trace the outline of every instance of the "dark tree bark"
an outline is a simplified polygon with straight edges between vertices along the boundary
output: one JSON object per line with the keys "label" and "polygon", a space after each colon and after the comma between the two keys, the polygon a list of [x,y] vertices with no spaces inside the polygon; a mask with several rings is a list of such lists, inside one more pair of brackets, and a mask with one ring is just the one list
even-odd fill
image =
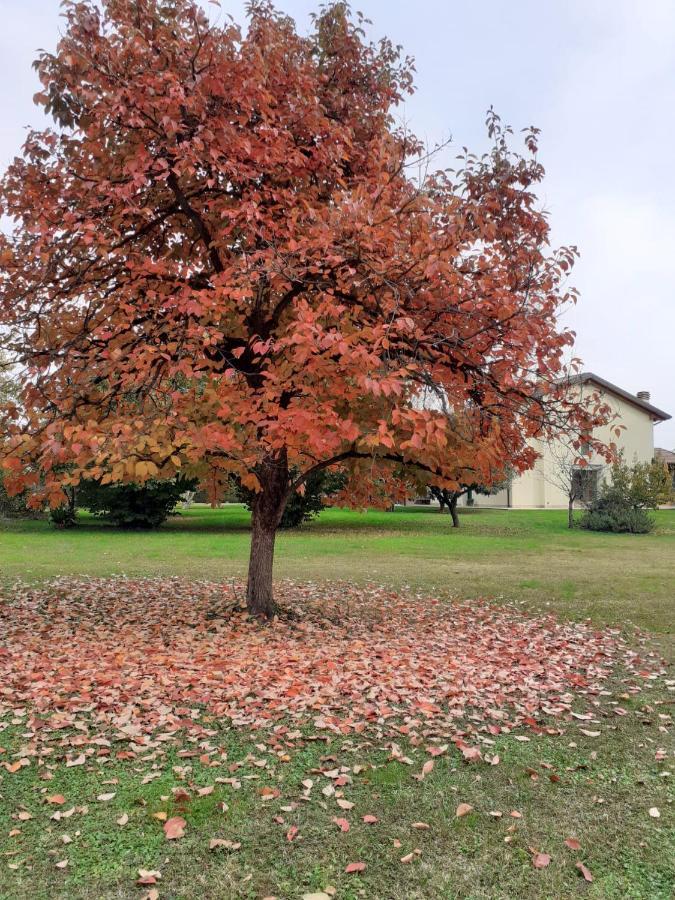
{"label": "dark tree bark", "polygon": [[573,530],[574,526],[574,503],[575,499],[574,495],[570,495],[568,501],[568,528]]}
{"label": "dark tree bark", "polygon": [[450,500],[449,505],[449,511],[452,518],[453,527],[458,528],[460,524],[459,520],[459,516],[457,510],[457,502],[459,498],[459,494],[453,493]]}
{"label": "dark tree bark", "polygon": [[289,488],[289,476],[285,454],[266,458],[256,473],[260,484],[260,490],[256,495],[252,503],[252,530],[246,599],[249,613],[257,618],[271,619],[276,611],[273,590],[273,564],[276,533],[287,501]]}

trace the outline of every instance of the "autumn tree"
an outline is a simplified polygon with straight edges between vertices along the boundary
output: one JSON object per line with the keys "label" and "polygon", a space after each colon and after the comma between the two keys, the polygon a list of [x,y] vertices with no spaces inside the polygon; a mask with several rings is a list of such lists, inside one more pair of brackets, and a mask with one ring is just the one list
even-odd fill
{"label": "autumn tree", "polygon": [[[5,404],[3,457],[15,489],[40,486],[53,506],[63,502],[63,470],[72,484],[85,477],[117,482],[195,475],[215,489],[233,475],[255,491],[247,598],[252,614],[273,614],[272,569],[275,535],[287,498],[315,472],[340,464],[350,470],[354,496],[389,465],[412,467],[453,488],[456,469],[470,466],[482,482],[496,455],[532,465],[528,439],[564,428],[589,441],[594,417],[578,406],[553,403],[571,334],[557,324],[561,308],[573,298],[563,286],[575,251],[550,251],[548,223],[533,194],[544,173],[536,155],[536,129],[526,130],[524,156],[511,150],[512,135],[491,112],[488,121],[489,151],[480,157],[465,153],[456,170],[418,175],[425,148],[395,117],[396,106],[412,89],[412,64],[387,40],[371,44],[343,2],[321,8],[307,37],[266,2],[251,2],[246,33],[228,21],[214,25],[193,0],[66,0],[64,29],[55,53],[43,52],[35,64],[43,87],[35,99],[54,119],[53,129],[31,132],[0,185],[0,212],[14,224],[0,246],[0,334],[24,368],[23,412]],[[496,438],[489,452],[467,445],[446,410],[465,409]],[[420,391],[432,391],[442,400],[437,408],[419,407]]]}

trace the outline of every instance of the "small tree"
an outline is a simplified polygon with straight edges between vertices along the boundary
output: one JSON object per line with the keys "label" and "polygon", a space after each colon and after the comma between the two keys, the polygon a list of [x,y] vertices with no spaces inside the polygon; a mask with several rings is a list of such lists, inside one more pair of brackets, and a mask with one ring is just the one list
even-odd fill
{"label": "small tree", "polygon": [[597,466],[589,466],[587,460],[562,436],[548,443],[544,461],[543,477],[550,484],[562,492],[567,499],[568,507],[568,528],[573,529],[575,524],[574,517],[574,511],[575,503],[586,498],[593,500],[594,490],[592,479],[599,479],[599,474]]}
{"label": "small tree", "polygon": [[505,487],[508,483],[508,478],[500,482],[490,485],[475,483],[459,485],[457,489],[453,490],[432,485],[429,488],[430,493],[439,504],[439,510],[441,514],[446,506],[452,518],[453,527],[459,527],[460,523],[459,516],[457,509],[459,499],[463,496],[468,496],[475,493],[488,496],[497,493]]}
{"label": "small tree", "polygon": [[603,497],[613,503],[635,509],[656,509],[658,506],[669,502],[672,490],[671,481],[667,467],[659,461],[639,462],[629,465],[621,457],[611,468],[609,481],[603,488]]}

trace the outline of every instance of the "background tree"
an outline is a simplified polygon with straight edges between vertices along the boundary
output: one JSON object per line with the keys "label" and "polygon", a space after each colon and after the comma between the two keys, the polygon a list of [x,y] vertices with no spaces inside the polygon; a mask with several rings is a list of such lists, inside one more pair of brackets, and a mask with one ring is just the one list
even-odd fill
{"label": "background tree", "polygon": [[544,479],[566,497],[568,505],[568,528],[573,529],[575,524],[574,517],[575,503],[581,501],[592,502],[596,497],[601,473],[597,465],[589,465],[587,458],[567,440],[563,434],[546,444],[545,463],[542,471]]}
{"label": "background tree", "polygon": [[[510,150],[510,132],[491,111],[487,121],[491,147],[482,157],[465,153],[456,170],[412,176],[425,152],[420,142],[394,119],[395,107],[412,88],[412,66],[387,39],[371,45],[343,2],[323,7],[306,38],[266,2],[252,2],[246,35],[233,24],[213,25],[193,0],[65,0],[63,33],[55,53],[43,52],[35,64],[43,87],[35,99],[54,118],[54,129],[31,133],[0,184],[0,210],[14,225],[0,243],[0,331],[27,374],[20,417],[7,407],[1,427],[11,435],[2,459],[16,490],[39,485],[52,505],[61,505],[64,491],[54,467],[69,465],[73,484],[86,474],[104,483],[169,478],[184,471],[222,485],[232,474],[254,492],[247,602],[253,615],[273,615],[272,572],[275,534],[289,496],[318,471],[343,464],[356,501],[370,476],[380,478],[388,465],[413,467],[452,487],[456,470],[471,467],[481,483],[497,458],[516,459],[516,470],[533,464],[528,439],[565,429],[589,441],[596,411],[554,402],[571,333],[558,326],[561,309],[575,297],[562,287],[576,254],[572,249],[550,252],[548,222],[533,193],[544,172],[536,156],[536,129],[525,132],[526,156]],[[494,449],[473,451],[446,412],[469,404],[476,429],[494,430]],[[419,408],[421,391],[434,391],[443,401],[438,409]]]}
{"label": "background tree", "polygon": [[463,496],[468,496],[471,492],[488,496],[496,493],[503,489],[508,483],[508,477],[491,485],[480,484],[475,482],[460,485],[455,489],[442,488],[435,485],[430,485],[429,490],[432,496],[439,504],[439,510],[442,514],[444,508],[447,508],[453,523],[453,527],[459,527],[460,523],[459,516],[457,509],[459,499]]}

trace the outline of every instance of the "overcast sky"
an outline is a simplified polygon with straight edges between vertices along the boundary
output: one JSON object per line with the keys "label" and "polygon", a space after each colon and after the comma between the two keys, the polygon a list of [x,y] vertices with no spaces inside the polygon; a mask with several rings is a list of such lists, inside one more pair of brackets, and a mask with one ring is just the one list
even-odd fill
{"label": "overcast sky", "polygon": [[[416,58],[416,92],[403,111],[413,130],[432,143],[451,136],[458,146],[485,149],[484,113],[491,104],[517,130],[533,123],[541,128],[540,157],[548,172],[540,197],[550,213],[555,243],[577,244],[582,254],[570,281],[582,292],[578,306],[566,320],[577,332],[577,351],[588,369],[630,391],[649,390],[654,404],[675,415],[675,290],[672,273],[675,260],[675,123],[675,0],[473,0],[455,3],[447,0],[354,0],[353,5],[373,20],[373,36],[388,36]],[[2,87],[2,114],[0,118],[0,166],[4,167],[21,145],[26,125],[41,126],[41,113],[31,102],[38,85],[31,63],[39,47],[53,49],[59,29],[59,0],[0,0],[0,83]],[[319,5],[315,0],[278,0],[277,5],[295,18],[300,29],[308,28],[308,13]],[[675,421],[655,426],[655,445],[675,448]],[[244,3],[239,0],[223,0],[221,8],[242,22]]]}

